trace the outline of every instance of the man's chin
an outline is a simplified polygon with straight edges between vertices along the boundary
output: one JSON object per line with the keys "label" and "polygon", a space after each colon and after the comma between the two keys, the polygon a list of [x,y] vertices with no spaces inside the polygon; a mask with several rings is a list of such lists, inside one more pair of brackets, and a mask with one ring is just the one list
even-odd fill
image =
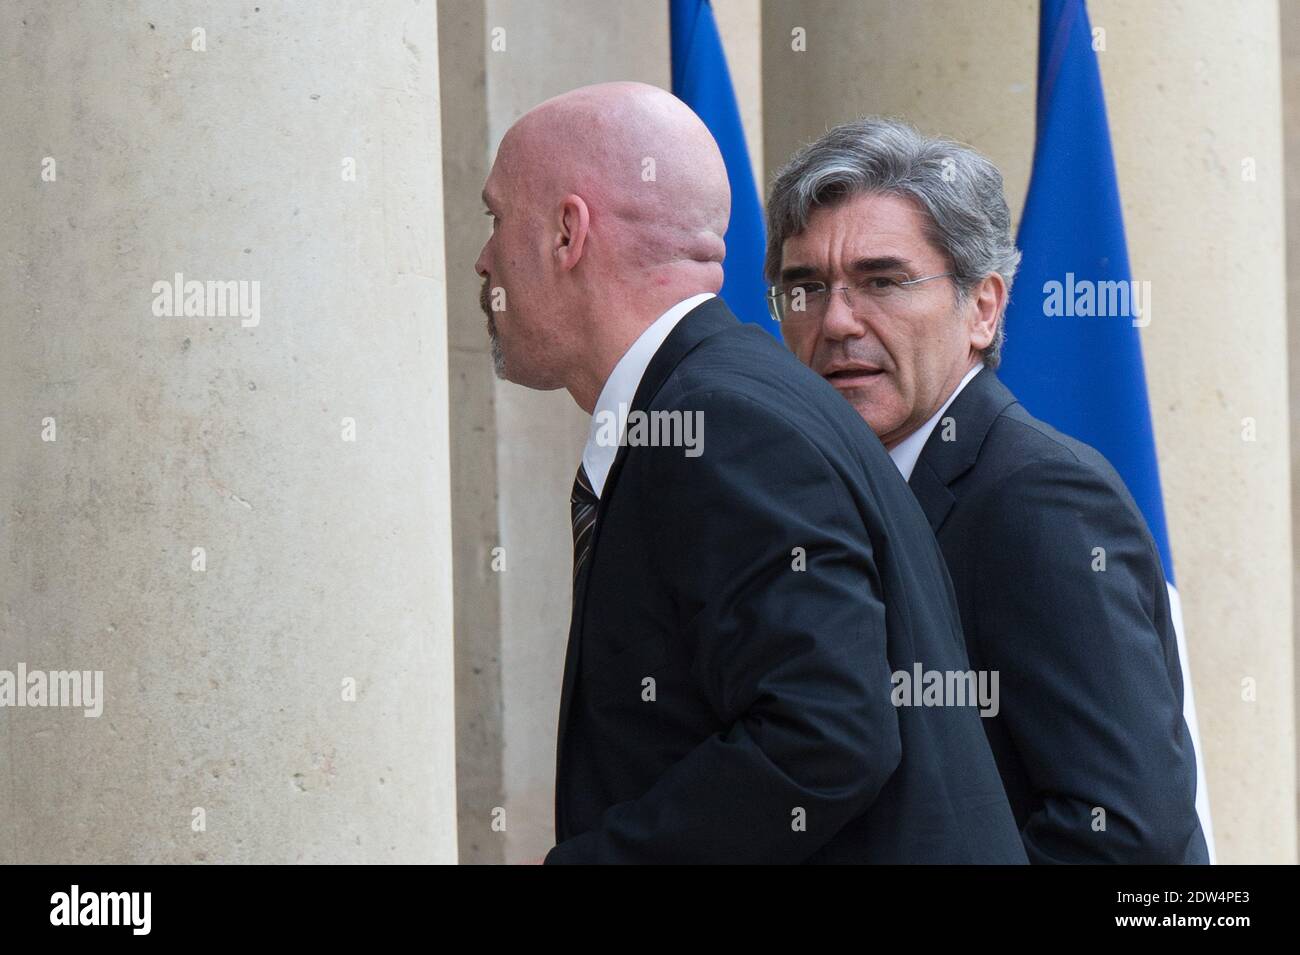
{"label": "man's chin", "polygon": [[893,396],[878,387],[867,385],[849,389],[837,389],[841,395],[854,409],[862,420],[878,435],[889,432],[891,428],[896,427],[901,416],[894,411],[896,404],[889,399]]}
{"label": "man's chin", "polygon": [[492,351],[493,369],[497,379],[535,391],[553,391],[565,387],[562,383],[549,380],[536,375],[527,368],[520,369],[518,365],[507,360],[503,352],[494,347]]}

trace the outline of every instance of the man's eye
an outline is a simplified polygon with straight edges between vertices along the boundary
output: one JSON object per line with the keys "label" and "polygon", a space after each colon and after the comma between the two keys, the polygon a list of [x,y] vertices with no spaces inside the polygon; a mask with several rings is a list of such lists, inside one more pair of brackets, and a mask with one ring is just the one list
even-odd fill
{"label": "man's eye", "polygon": [[897,278],[892,276],[873,276],[868,278],[862,283],[865,288],[871,291],[887,291],[900,286]]}

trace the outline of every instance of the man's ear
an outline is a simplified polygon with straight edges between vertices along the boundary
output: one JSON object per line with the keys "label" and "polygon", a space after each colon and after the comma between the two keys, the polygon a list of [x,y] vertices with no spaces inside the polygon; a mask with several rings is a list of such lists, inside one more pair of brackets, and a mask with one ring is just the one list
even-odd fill
{"label": "man's ear", "polygon": [[981,351],[992,342],[996,332],[998,318],[1004,311],[1007,300],[1007,288],[1003,277],[997,273],[989,273],[973,291],[971,304],[973,311],[970,335],[972,348],[976,351]]}
{"label": "man's ear", "polygon": [[582,256],[590,222],[589,210],[584,200],[575,194],[569,194],[563,198],[560,208],[559,229],[556,236],[555,255],[560,268],[567,271],[575,268]]}

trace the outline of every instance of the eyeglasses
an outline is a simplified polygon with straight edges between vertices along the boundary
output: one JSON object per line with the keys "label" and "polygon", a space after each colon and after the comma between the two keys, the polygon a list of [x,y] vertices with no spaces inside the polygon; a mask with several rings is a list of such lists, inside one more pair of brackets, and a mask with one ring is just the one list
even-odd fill
{"label": "eyeglasses", "polygon": [[948,272],[912,279],[902,272],[882,272],[863,276],[851,285],[833,287],[822,281],[799,281],[777,286],[771,286],[766,296],[770,313],[776,322],[789,324],[821,320],[830,302],[832,291],[842,291],[846,306],[855,310],[855,302],[867,299],[884,303],[902,298],[916,285],[955,274]]}

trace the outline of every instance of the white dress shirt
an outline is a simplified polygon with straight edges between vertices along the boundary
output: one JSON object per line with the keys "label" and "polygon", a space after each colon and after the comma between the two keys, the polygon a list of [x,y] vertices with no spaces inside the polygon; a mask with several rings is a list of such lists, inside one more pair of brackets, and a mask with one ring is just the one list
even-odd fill
{"label": "white dress shirt", "polygon": [[941,408],[922,426],[904,439],[888,452],[901,473],[905,481],[909,480],[916,463],[927,441],[943,414],[963,389],[985,366],[981,361],[969,370]]}
{"label": "white dress shirt", "polygon": [[[714,293],[700,293],[684,300],[671,307],[645,329],[619,360],[604,385],[593,412],[589,434],[582,457],[582,463],[596,496],[600,497],[621,442],[627,415],[648,365],[664,341],[682,318],[702,302],[714,297]],[[610,437],[609,421],[618,420],[618,441],[598,441],[598,436]]]}

